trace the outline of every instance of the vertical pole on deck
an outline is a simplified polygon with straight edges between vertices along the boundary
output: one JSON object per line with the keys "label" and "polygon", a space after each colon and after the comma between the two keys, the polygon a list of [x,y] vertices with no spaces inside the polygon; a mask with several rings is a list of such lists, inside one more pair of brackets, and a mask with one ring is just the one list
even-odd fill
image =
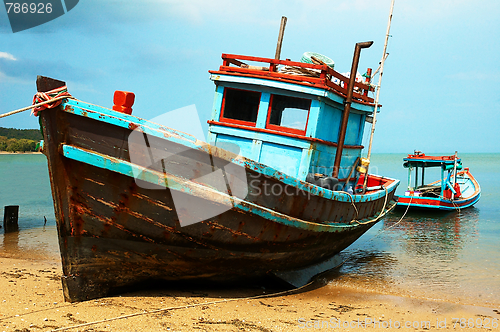
{"label": "vertical pole on deck", "polygon": [[444,169],[445,165],[442,161],[441,166],[441,191],[440,198],[444,196],[444,191],[446,186],[444,176]]}
{"label": "vertical pole on deck", "polygon": [[282,16],[281,21],[280,29],[279,33],[277,46],[276,50],[275,59],[278,60],[280,59],[281,50],[285,27],[286,26],[287,18],[284,16]]}
{"label": "vertical pole on deck", "polygon": [[412,167],[410,167],[412,166],[408,167],[408,191],[411,191],[412,190],[411,185],[411,175]]}
{"label": "vertical pole on deck", "polygon": [[457,179],[456,181],[457,173],[457,151],[455,151],[454,159],[454,163],[453,176],[454,174],[453,186],[455,186]]}
{"label": "vertical pole on deck", "polygon": [[[375,106],[372,124],[369,145],[367,154],[367,158],[370,162],[371,155],[371,151],[373,139],[376,123],[376,118],[378,110],[378,104],[381,85],[382,79],[385,60],[387,57],[387,51],[388,39],[390,35],[390,30],[393,12],[394,4],[395,0],[392,0],[390,10],[384,46],[382,59],[381,59],[379,79],[377,89],[375,101]],[[369,166],[368,164],[367,170],[364,181],[363,189],[363,193],[365,192],[367,184],[368,174],[368,170]],[[414,186],[418,186],[417,182]]]}
{"label": "vertical pole on deck", "polygon": [[359,60],[361,49],[370,47],[373,43],[373,41],[364,42],[356,43],[350,75],[347,90],[347,94],[346,98],[344,102],[344,110],[342,116],[341,126],[337,146],[337,148],[332,177],[338,178],[339,171],[340,165],[345,139],[347,127],[351,105],[352,102],[353,92],[356,76]]}
{"label": "vertical pole on deck", "polygon": [[425,184],[425,179],[424,181],[425,173],[425,167],[422,167],[422,179],[421,181],[423,182],[421,182],[422,188]]}
{"label": "vertical pole on deck", "polygon": [[415,174],[415,190],[417,189],[418,185],[418,166],[416,166],[415,169],[416,169]]}

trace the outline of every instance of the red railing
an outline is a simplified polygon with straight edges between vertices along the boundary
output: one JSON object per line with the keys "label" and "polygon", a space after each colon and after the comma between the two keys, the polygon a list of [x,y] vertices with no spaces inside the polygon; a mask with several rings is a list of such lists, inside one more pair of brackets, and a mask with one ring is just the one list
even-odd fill
{"label": "red railing", "polygon": [[[321,65],[298,62],[287,60],[279,60],[267,58],[228,54],[222,54],[223,64],[218,71],[209,71],[213,74],[225,74],[264,78],[324,88],[331,90],[343,96],[347,96],[347,88],[349,79],[326,65]],[[355,89],[353,97],[362,103],[372,104],[375,101],[367,95],[369,91],[374,91],[373,86],[355,81]],[[309,76],[283,72],[278,71],[278,65],[288,66],[304,72],[313,69],[312,73],[316,73],[315,76]],[[266,64],[263,66],[248,65],[242,61],[248,61]],[[333,82],[334,78],[337,79],[337,83]]]}

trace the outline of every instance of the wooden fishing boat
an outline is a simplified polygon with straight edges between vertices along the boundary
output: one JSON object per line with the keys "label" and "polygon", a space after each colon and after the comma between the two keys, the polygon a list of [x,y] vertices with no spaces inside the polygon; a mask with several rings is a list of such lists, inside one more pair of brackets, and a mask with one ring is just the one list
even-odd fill
{"label": "wooden fishing boat", "polygon": [[[415,153],[407,156],[404,160],[404,167],[408,169],[408,189],[403,196],[399,196],[397,206],[431,210],[442,210],[447,211],[454,210],[458,210],[472,206],[479,201],[481,192],[480,186],[470,172],[469,168],[463,168],[461,159],[457,157],[457,154],[449,156],[428,156],[416,150]],[[425,171],[430,168],[436,168],[440,169],[441,177],[439,180],[426,184],[425,179]],[[415,175],[415,186],[411,182],[413,170]],[[421,180],[419,180],[419,169],[421,176]]]}
{"label": "wooden fishing boat", "polygon": [[[374,112],[374,100],[367,95],[374,88],[367,83],[351,81],[325,64],[313,64],[284,60],[222,54],[223,66],[209,73],[216,86],[213,114],[209,121],[208,144],[178,130],[130,115],[134,96],[124,92],[115,93],[113,110],[66,97],[65,83],[45,77],[37,78],[38,97],[61,102],[38,110],[44,137],[43,150],[47,157],[56,216],[63,270],[63,288],[66,301],[79,301],[105,296],[113,289],[152,279],[172,280],[199,279],[219,281],[261,277],[316,266],[328,260],[351,244],[395,207],[394,192],[400,181],[372,174],[365,176],[363,167],[357,168],[362,149],[361,143],[365,124]],[[357,60],[356,55],[352,71],[356,72]],[[358,59],[360,46],[356,45]]]}

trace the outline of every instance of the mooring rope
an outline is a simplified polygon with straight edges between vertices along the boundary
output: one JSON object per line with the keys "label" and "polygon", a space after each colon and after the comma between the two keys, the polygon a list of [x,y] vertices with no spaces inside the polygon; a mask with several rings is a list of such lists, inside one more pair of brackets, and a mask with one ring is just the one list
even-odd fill
{"label": "mooring rope", "polygon": [[38,112],[46,108],[53,108],[59,106],[62,102],[62,100],[70,98],[75,99],[72,95],[67,92],[67,87],[66,86],[46,92],[39,92],[34,96],[33,101],[33,105],[2,114],[0,114],[0,118],[6,117],[12,115],[26,111],[32,109],[36,109],[32,112],[36,117]]}
{"label": "mooring rope", "polygon": [[450,200],[455,209],[457,210],[460,215],[461,211],[460,206],[457,205],[454,201],[455,200]]}
{"label": "mooring rope", "polygon": [[359,212],[355,204],[353,196],[349,193],[348,192],[344,192],[350,197],[351,201],[351,203],[354,208],[356,212],[356,216],[351,223],[356,220],[359,216]]}
{"label": "mooring rope", "polygon": [[[62,102],[62,97],[71,98],[71,94],[67,90],[67,86],[64,86],[57,88],[47,92],[37,92],[33,99],[33,104],[36,105],[32,113],[36,116],[38,115],[38,112],[47,108],[54,108],[60,105]],[[39,104],[46,101],[49,101],[53,103],[49,103],[42,105]],[[61,98],[61,99],[55,100],[57,98]]]}
{"label": "mooring rope", "polygon": [[[349,223],[356,223],[360,225],[363,225],[376,222],[377,221],[388,213],[388,211],[384,212],[386,208],[388,199],[388,191],[386,187],[382,185],[385,191],[384,202],[383,208],[382,208],[380,213],[375,219],[364,222],[361,222],[355,219],[354,219]],[[353,197],[348,193],[347,193],[351,198],[351,200],[353,200]],[[352,201],[353,206],[354,204],[354,202]]]}
{"label": "mooring rope", "polygon": [[393,227],[394,227],[402,221],[406,215],[409,210],[413,197],[414,196],[410,196],[410,200],[406,209],[403,215],[402,216],[396,223],[385,229],[382,231],[385,231]]}

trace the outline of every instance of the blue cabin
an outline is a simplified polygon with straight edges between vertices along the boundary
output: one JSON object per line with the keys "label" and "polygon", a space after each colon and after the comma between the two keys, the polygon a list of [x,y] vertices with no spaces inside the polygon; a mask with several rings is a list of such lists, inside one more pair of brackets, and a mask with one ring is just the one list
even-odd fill
{"label": "blue cabin", "polygon": [[[222,54],[223,64],[218,71],[209,71],[216,86],[215,96],[209,128],[208,140],[218,146],[229,143],[238,144],[242,156],[272,167],[292,177],[305,181],[308,174],[332,175],[348,83],[349,79],[338,73],[328,66],[281,60]],[[347,128],[338,177],[342,181],[346,180],[363,149],[362,142],[365,123],[370,120],[374,110],[373,99],[367,96],[371,85],[356,82]],[[268,66],[249,65],[242,61],[264,63]]]}

